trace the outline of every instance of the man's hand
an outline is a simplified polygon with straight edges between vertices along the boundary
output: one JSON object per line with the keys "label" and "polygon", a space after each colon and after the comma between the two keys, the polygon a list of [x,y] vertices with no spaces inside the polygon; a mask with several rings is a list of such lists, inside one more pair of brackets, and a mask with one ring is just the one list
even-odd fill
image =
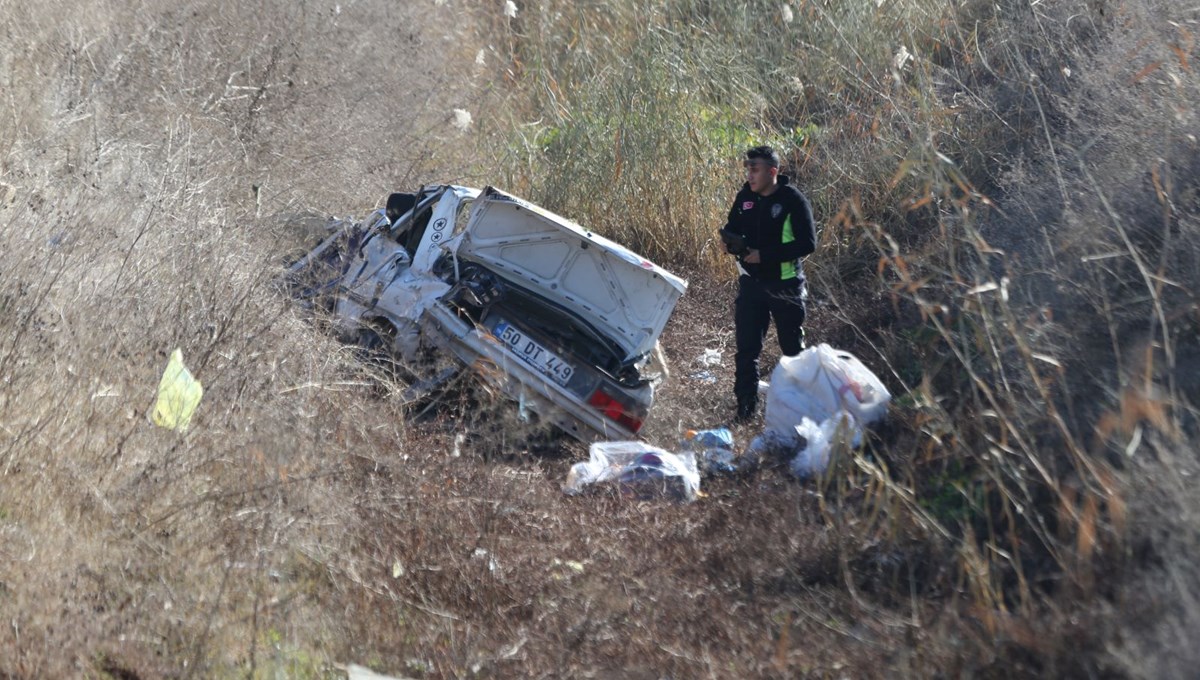
{"label": "man's hand", "polygon": [[757,264],[761,262],[760,254],[758,249],[749,249],[745,255],[741,258],[743,262],[750,264]]}

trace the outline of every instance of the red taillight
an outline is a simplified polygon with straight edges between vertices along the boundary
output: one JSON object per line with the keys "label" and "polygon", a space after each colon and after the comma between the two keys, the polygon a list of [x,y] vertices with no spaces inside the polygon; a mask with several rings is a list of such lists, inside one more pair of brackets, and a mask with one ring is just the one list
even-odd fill
{"label": "red taillight", "polygon": [[627,411],[625,405],[602,389],[596,389],[587,402],[598,409],[608,418],[634,433],[638,432],[643,424],[643,420],[635,414]]}

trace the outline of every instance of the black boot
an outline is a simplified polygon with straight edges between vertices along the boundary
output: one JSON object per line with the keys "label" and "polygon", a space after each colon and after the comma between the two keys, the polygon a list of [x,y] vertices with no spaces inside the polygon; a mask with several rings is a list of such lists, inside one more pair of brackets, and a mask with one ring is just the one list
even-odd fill
{"label": "black boot", "polygon": [[737,412],[735,422],[740,423],[745,423],[751,420],[755,417],[757,410],[757,396],[744,397],[738,396]]}

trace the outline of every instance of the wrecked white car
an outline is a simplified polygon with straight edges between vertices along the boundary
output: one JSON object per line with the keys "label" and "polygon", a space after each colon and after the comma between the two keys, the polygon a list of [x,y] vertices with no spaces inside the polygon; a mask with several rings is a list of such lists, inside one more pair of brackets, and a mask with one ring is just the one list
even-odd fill
{"label": "wrecked white car", "polygon": [[491,187],[481,190],[450,185],[424,187],[415,194],[391,194],[385,207],[358,223],[334,222],[332,235],[289,268],[289,279],[300,296],[324,302],[343,335],[367,347],[382,347],[403,366],[418,366],[432,354],[450,356],[538,416],[583,441],[633,438],[640,429],[653,403],[657,364],[657,341],[687,282],[627,249],[541,208]]}

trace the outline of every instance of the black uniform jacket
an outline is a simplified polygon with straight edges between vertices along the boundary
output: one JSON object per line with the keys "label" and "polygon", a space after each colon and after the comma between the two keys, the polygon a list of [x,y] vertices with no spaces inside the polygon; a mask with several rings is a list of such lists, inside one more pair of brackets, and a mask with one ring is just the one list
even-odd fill
{"label": "black uniform jacket", "polygon": [[756,264],[739,261],[739,266],[745,274],[765,282],[777,282],[804,278],[800,258],[814,252],[816,243],[815,227],[810,204],[804,195],[790,183],[788,176],[779,175],[777,189],[769,196],[761,196],[751,190],[747,182],[739,192],[730,210],[726,228],[743,235],[748,248],[759,250],[761,262]]}

